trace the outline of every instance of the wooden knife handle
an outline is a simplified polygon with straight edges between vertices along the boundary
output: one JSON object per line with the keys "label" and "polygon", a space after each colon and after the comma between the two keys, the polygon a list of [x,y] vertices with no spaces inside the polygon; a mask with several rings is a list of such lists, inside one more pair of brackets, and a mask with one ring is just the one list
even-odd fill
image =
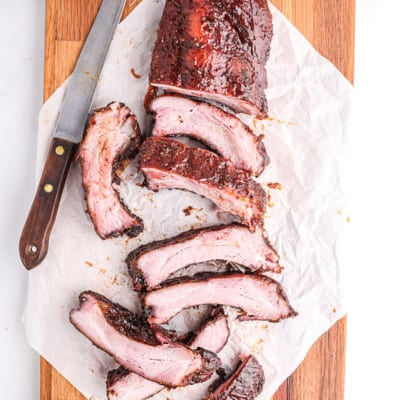
{"label": "wooden knife handle", "polygon": [[77,145],[62,139],[57,138],[53,138],[51,142],[47,158],[35,196],[21,235],[19,245],[20,257],[25,267],[29,270],[39,265],[46,255],[48,250],[49,237],[54,223],[65,182]]}

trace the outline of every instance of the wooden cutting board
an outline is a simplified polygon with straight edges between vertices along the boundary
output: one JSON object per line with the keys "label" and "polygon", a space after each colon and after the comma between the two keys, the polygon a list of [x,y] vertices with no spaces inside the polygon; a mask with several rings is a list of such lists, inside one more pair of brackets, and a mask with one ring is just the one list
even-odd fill
{"label": "wooden cutting board", "polygon": [[[354,26],[355,0],[271,0],[305,36],[319,52],[333,62],[349,81],[353,83],[354,65]],[[46,0],[45,70],[44,83],[44,99],[47,99],[72,71],[80,50],[102,0]],[[319,339],[309,352],[306,358],[292,376],[285,381],[272,400],[343,400],[345,359],[346,318],[343,318]],[[41,363],[41,400],[84,400],[84,397],[42,358]],[[126,17],[135,7],[140,0],[132,1],[128,0],[122,17]]]}

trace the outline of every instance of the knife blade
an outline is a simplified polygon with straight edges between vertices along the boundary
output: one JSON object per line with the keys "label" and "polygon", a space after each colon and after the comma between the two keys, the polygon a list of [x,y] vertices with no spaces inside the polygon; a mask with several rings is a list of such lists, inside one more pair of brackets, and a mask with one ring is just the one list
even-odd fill
{"label": "knife blade", "polygon": [[20,258],[25,267],[29,270],[40,264],[47,254],[50,235],[56,216],[64,185],[77,145],[82,139],[87,117],[90,110],[99,77],[103,66],[117,25],[119,21],[125,4],[125,0],[103,0],[67,85],[66,91],[50,145],[46,161],[33,202],[21,234],[19,245]]}

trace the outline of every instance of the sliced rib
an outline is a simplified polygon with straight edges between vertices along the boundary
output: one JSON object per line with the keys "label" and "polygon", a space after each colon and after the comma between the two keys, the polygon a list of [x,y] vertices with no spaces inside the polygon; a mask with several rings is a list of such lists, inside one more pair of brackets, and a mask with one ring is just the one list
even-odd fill
{"label": "sliced rib", "polygon": [[121,365],[145,378],[166,386],[173,387],[183,386],[200,382],[206,381],[221,364],[215,354],[201,349],[193,350],[182,344],[174,342],[162,344],[154,336],[148,326],[136,318],[134,314],[117,304],[112,303],[104,297],[94,292],[84,292],[79,296],[80,308],[71,311],[70,318],[72,324],[98,347],[112,356]]}
{"label": "sliced rib", "polygon": [[94,111],[89,120],[85,136],[79,147],[77,158],[80,162],[82,173],[82,180],[86,195],[87,208],[97,233],[103,239],[110,237],[115,237],[126,234],[132,237],[140,234],[143,230],[143,222],[139,217],[131,213],[129,209],[125,206],[119,197],[119,187],[116,172],[121,166],[121,161],[125,158],[131,158],[137,153],[140,143],[140,131],[134,115],[130,113],[130,109],[121,103],[115,102],[104,108]]}
{"label": "sliced rib", "polygon": [[251,355],[247,356],[242,356],[241,360],[232,375],[212,392],[205,400],[254,400],[262,391],[265,381],[265,376],[262,367],[254,356]]}
{"label": "sliced rib", "polygon": [[245,227],[237,224],[230,224],[187,231],[173,238],[154,242],[141,246],[130,253],[127,259],[128,268],[133,280],[133,284],[136,290],[153,289],[158,286],[173,273],[186,266],[211,261],[224,261],[242,265],[252,271],[264,271],[281,272],[282,268],[279,263],[279,255],[264,236],[261,231],[251,232]]}
{"label": "sliced rib", "polygon": [[165,388],[164,386],[146,379],[135,373],[123,367],[120,367],[109,372],[107,376],[107,396],[108,400],[145,400],[155,395]]}
{"label": "sliced rib", "polygon": [[219,353],[223,348],[228,340],[230,333],[227,316],[225,314],[222,307],[215,307],[211,313],[211,315],[202,325],[199,330],[190,341],[189,344],[192,349],[201,348],[208,350],[214,353]]}
{"label": "sliced rib", "polygon": [[[145,400],[161,391],[165,387],[154,382],[148,380],[122,367],[109,372],[107,379],[107,394],[109,400]],[[190,342],[191,349],[202,348],[217,353],[223,348],[227,341],[230,333],[228,324],[227,317],[221,308],[216,308],[211,316],[202,326],[195,336]]]}
{"label": "sliced rib", "polygon": [[215,203],[220,210],[239,216],[243,224],[249,226],[250,230],[254,231],[257,225],[262,225],[266,206],[266,195],[261,185],[254,181],[247,172],[237,169],[229,162],[204,149],[190,147],[181,143],[167,138],[157,137],[150,137],[143,144],[140,150],[140,167],[146,178],[147,186],[152,190],[177,188],[194,192],[206,197]]}
{"label": "sliced rib", "polygon": [[265,116],[267,112],[267,102],[265,96],[267,85],[267,77],[265,65],[269,55],[272,36],[272,19],[267,0],[167,0],[159,27],[151,64],[150,83],[167,91],[213,100],[224,104],[236,111]]}
{"label": "sliced rib", "polygon": [[240,309],[245,313],[238,318],[242,320],[267,320],[274,323],[297,314],[290,305],[281,285],[267,276],[234,273],[232,274],[201,276],[188,279],[181,279],[176,283],[148,292],[144,297],[144,303],[150,315],[149,322],[153,324],[164,324],[182,310],[194,306],[205,304],[215,304],[231,306]]}
{"label": "sliced rib", "polygon": [[220,109],[208,103],[195,101],[179,96],[163,95],[152,101],[150,108],[155,114],[155,124],[152,132],[153,136],[173,136],[186,135],[198,140],[214,150],[224,158],[232,162],[237,168],[245,170],[258,177],[269,162],[265,147],[262,141],[262,136],[258,137],[237,117]]}

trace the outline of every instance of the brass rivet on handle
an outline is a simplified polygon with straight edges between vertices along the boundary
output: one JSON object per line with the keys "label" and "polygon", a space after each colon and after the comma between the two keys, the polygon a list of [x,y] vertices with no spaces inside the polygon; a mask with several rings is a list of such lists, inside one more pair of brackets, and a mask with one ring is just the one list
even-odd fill
{"label": "brass rivet on handle", "polygon": [[59,145],[55,147],[55,152],[58,156],[62,156],[65,152],[65,150],[63,146],[61,145]]}
{"label": "brass rivet on handle", "polygon": [[32,255],[36,254],[38,250],[37,246],[36,246],[32,244],[28,247],[29,254],[30,253]]}
{"label": "brass rivet on handle", "polygon": [[52,192],[54,188],[52,184],[45,184],[44,186],[44,190],[46,193],[50,193]]}

